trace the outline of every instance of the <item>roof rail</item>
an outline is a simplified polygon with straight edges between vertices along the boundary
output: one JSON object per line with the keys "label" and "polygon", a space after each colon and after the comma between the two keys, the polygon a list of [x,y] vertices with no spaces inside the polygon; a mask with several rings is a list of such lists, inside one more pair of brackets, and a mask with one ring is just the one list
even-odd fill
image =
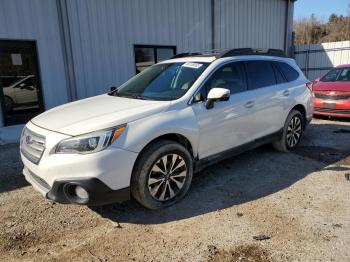
{"label": "roof rail", "polygon": [[189,52],[185,53],[180,53],[175,55],[170,58],[171,59],[177,58],[181,58],[185,57],[192,56],[202,55],[202,53],[196,52],[190,53],[192,52]]}
{"label": "roof rail", "polygon": [[192,56],[208,56],[210,55],[215,56],[216,59],[227,57],[237,56],[248,55],[259,55],[272,56],[283,57],[287,57],[284,51],[283,50],[275,49],[263,49],[243,48],[240,48],[236,49],[231,49],[223,51],[215,50],[211,50],[203,52],[189,52],[177,54],[170,58],[170,59],[187,57]]}
{"label": "roof rail", "polygon": [[238,48],[240,49],[235,49],[227,50],[222,52],[217,55],[216,56],[217,59],[220,58],[236,56],[247,55],[260,55],[271,56],[286,57],[286,55],[284,51],[283,50],[275,49],[263,49],[243,48]]}

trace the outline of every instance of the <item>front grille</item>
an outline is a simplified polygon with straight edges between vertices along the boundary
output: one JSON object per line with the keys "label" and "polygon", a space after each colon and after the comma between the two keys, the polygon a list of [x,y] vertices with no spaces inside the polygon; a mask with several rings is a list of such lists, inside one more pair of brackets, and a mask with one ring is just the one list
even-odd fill
{"label": "front grille", "polygon": [[49,191],[50,190],[50,186],[49,185],[46,181],[39,177],[29,170],[28,171],[28,175],[37,183],[42,187]]}
{"label": "front grille", "polygon": [[43,153],[45,149],[45,136],[40,135],[32,131],[27,128],[26,127],[23,131],[21,139],[21,145],[20,143],[22,153],[27,159],[35,164],[39,163]]}
{"label": "front grille", "polygon": [[327,113],[342,114],[350,114],[350,110],[338,109],[334,109],[318,108],[314,108],[314,111],[319,112]]}
{"label": "front grille", "polygon": [[321,93],[315,93],[315,97],[318,98],[322,99],[337,100],[343,100],[350,99],[350,94],[334,95],[325,94]]}

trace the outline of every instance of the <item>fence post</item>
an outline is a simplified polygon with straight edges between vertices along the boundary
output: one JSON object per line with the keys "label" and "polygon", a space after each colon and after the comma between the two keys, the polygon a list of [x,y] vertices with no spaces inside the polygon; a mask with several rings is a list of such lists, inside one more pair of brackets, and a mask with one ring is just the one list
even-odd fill
{"label": "fence post", "polygon": [[309,78],[309,59],[310,49],[309,47],[306,51],[305,66],[305,73],[307,78]]}

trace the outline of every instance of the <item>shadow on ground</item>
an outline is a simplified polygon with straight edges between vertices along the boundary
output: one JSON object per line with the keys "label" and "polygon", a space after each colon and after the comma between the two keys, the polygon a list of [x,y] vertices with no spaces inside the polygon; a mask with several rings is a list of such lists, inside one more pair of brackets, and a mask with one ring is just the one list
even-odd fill
{"label": "shadow on ground", "polygon": [[[195,176],[190,191],[184,200],[173,206],[162,210],[150,211],[142,207],[134,201],[100,207],[94,207],[93,210],[102,216],[113,221],[140,224],[159,224],[194,217],[264,197],[287,188],[316,170],[325,169],[340,171],[350,170],[350,162],[345,162],[348,166],[336,165],[345,159],[349,159],[350,153],[350,136],[347,131],[336,132],[340,130],[350,130],[350,126],[328,122],[320,124],[311,124],[305,135],[305,140],[293,154],[282,154],[275,151],[271,146],[267,145],[243,154],[221,162],[206,169]],[[320,139],[327,139],[328,136],[329,140],[324,146]],[[324,135],[321,137],[313,137],[320,134]]]}
{"label": "shadow on ground", "polygon": [[19,150],[19,144],[9,144],[0,146],[0,193],[17,189],[29,185],[22,174],[22,170],[23,166],[20,159]]}

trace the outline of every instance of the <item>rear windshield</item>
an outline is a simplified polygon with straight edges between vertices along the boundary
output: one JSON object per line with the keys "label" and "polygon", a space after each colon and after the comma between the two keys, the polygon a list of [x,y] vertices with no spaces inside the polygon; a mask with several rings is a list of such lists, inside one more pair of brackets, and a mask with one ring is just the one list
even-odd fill
{"label": "rear windshield", "polygon": [[335,82],[350,81],[350,68],[335,68],[331,70],[321,79],[321,81],[326,82]]}
{"label": "rear windshield", "polygon": [[178,99],[184,95],[190,88],[197,79],[209,65],[208,63],[186,63],[182,62],[180,63],[171,63],[157,64],[148,68],[132,78],[121,86],[114,92],[110,95],[137,99],[166,101]]}

